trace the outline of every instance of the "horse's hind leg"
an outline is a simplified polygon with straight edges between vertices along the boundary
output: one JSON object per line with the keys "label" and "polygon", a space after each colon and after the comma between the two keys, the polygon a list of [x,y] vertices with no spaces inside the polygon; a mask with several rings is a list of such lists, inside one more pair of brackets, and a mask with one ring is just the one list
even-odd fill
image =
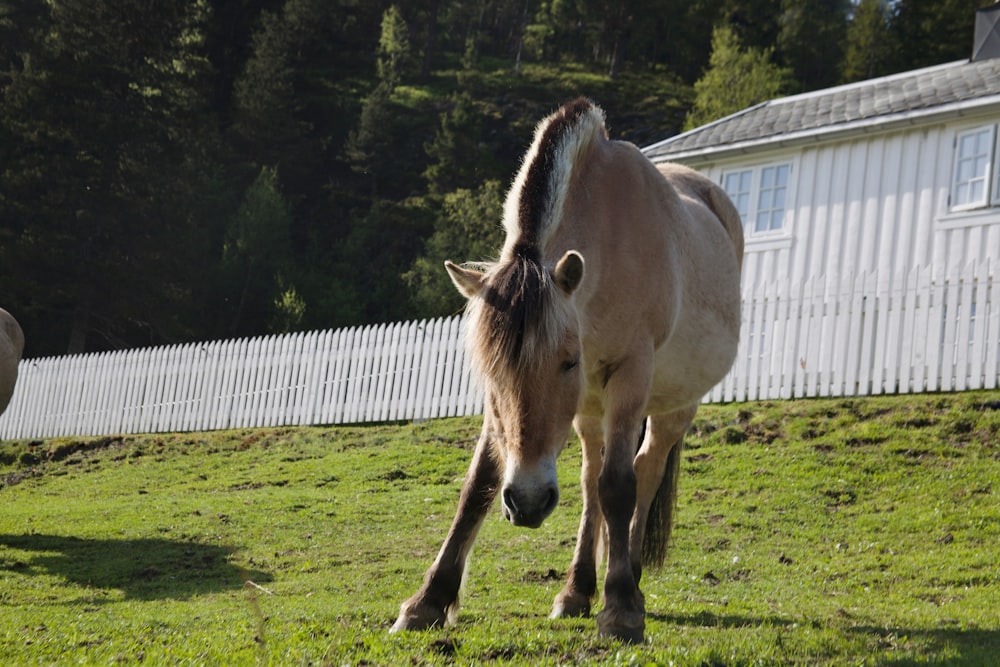
{"label": "horse's hind leg", "polygon": [[[634,467],[637,481],[636,496],[636,506],[630,529],[630,558],[636,582],[640,580],[643,565],[659,566],[662,562],[672,523],[672,511],[675,500],[678,467],[681,443],[693,420],[697,410],[697,405],[674,412],[650,417],[644,440],[634,460]],[[655,509],[652,525],[650,521],[651,509]]]}
{"label": "horse's hind leg", "polygon": [[585,616],[590,613],[591,601],[596,591],[596,579],[597,553],[603,522],[603,518],[598,497],[598,477],[601,469],[604,440],[603,427],[600,419],[578,416],[574,422],[574,426],[581,440],[583,455],[581,478],[583,497],[583,509],[575,551],[564,588],[555,598],[551,618]]}
{"label": "horse's hind leg", "polygon": [[400,630],[417,630],[445,624],[457,611],[461,585],[465,572],[466,560],[487,512],[495,497],[500,477],[497,464],[490,451],[492,445],[488,438],[489,424],[485,423],[484,427],[462,489],[458,508],[448,535],[445,540],[434,563],[426,573],[423,585],[413,596],[402,604],[399,616],[392,629],[393,633]]}

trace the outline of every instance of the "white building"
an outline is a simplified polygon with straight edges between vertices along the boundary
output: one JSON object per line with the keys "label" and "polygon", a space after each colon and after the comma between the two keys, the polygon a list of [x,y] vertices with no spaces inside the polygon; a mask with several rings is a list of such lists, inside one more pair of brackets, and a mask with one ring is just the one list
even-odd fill
{"label": "white building", "polygon": [[818,275],[833,284],[861,270],[878,270],[904,276],[914,265],[931,265],[937,278],[972,261],[1000,260],[1000,151],[997,140],[1000,121],[1000,58],[957,62],[769,101],[643,149],[652,162],[680,162],[706,173],[724,187],[743,214],[746,236],[744,289],[775,279],[799,282]]}
{"label": "white building", "polygon": [[727,191],[743,216],[746,239],[743,279],[744,337],[749,338],[729,388],[716,389],[717,399],[821,395],[856,395],[997,386],[997,350],[1000,340],[1000,176],[1000,4],[977,13],[976,53],[969,59],[766,102],[642,149],[653,162],[680,162],[707,174]]}

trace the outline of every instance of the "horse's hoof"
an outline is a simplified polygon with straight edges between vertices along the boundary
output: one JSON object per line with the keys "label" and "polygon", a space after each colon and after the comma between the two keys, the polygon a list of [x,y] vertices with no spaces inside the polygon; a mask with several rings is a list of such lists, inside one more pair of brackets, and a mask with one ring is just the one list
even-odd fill
{"label": "horse's hoof", "polygon": [[582,617],[589,616],[591,610],[589,598],[577,594],[567,593],[559,593],[554,600],[552,613],[550,615],[550,619]]}
{"label": "horse's hoof", "polygon": [[390,632],[394,633],[405,630],[422,630],[438,626],[444,625],[446,618],[444,611],[436,609],[429,605],[407,601],[401,605],[400,613]]}
{"label": "horse's hoof", "polygon": [[604,610],[597,615],[598,635],[602,637],[609,637],[619,639],[626,643],[633,644],[641,644],[644,640],[644,614],[640,612],[611,612]]}

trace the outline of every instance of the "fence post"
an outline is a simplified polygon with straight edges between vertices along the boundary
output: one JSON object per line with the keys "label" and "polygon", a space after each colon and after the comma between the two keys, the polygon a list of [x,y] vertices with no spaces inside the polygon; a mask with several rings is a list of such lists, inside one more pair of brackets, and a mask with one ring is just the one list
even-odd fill
{"label": "fence post", "polygon": [[982,315],[985,322],[984,340],[986,345],[984,370],[985,378],[985,388],[996,389],[1000,380],[1000,282],[994,274],[995,268],[993,262],[987,261],[986,265],[981,270],[981,280],[989,282],[987,293],[986,306]]}

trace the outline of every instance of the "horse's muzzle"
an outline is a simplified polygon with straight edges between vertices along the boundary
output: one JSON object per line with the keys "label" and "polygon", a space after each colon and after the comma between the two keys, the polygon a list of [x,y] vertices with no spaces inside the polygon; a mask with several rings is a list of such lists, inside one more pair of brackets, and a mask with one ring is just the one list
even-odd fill
{"label": "horse's muzzle", "polygon": [[539,489],[520,490],[512,485],[505,486],[502,491],[502,512],[504,517],[516,526],[538,528],[557,506],[559,499],[558,486],[551,484]]}

